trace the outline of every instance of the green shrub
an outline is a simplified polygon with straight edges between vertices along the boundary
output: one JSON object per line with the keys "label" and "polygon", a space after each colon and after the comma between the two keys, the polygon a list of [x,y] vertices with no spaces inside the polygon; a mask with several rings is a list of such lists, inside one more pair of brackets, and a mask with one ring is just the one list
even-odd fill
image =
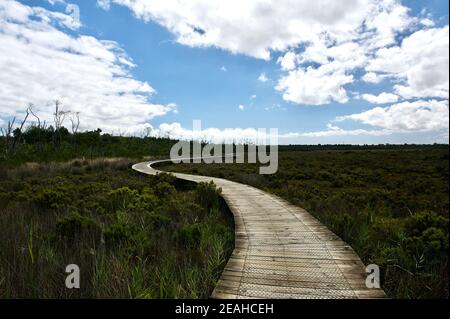
{"label": "green shrub", "polygon": [[209,212],[213,208],[219,206],[219,198],[222,191],[221,188],[216,188],[215,184],[211,180],[209,183],[203,182],[198,183],[196,189],[196,196],[197,202]]}
{"label": "green shrub", "polygon": [[163,181],[164,182],[159,182],[155,187],[155,194],[160,198],[168,198],[172,196],[176,193],[176,191],[175,187],[167,182]]}
{"label": "green shrub", "polygon": [[128,187],[120,187],[122,188],[115,189],[111,191],[108,193],[108,197],[113,208],[114,209],[123,209],[127,207],[129,203],[135,201],[139,194],[137,190],[133,190]]}
{"label": "green shrub", "polygon": [[81,238],[86,235],[91,235],[95,238],[100,238],[101,232],[101,226],[94,219],[83,216],[82,217],[79,213],[73,212],[63,218],[56,223],[56,228],[55,232],[58,238],[63,238],[72,241],[78,238]]}
{"label": "green shrub", "polygon": [[160,213],[156,213],[154,212],[146,214],[146,223],[150,224],[153,229],[159,229],[167,226],[171,224],[172,219],[168,216],[163,215],[163,213],[162,209],[160,209]]}
{"label": "green shrub", "polygon": [[448,219],[433,212],[428,211],[424,211],[415,214],[407,219],[406,220],[405,228],[409,236],[421,236],[428,228],[432,227],[446,231],[448,234],[449,221]]}
{"label": "green shrub", "polygon": [[109,226],[104,232],[104,237],[106,244],[116,244],[128,241],[133,237],[133,233],[132,228],[130,225],[124,223],[118,222],[120,223],[115,223]]}
{"label": "green shrub", "polygon": [[180,235],[181,242],[188,247],[196,247],[200,244],[201,236],[201,227],[200,225],[196,223],[197,224],[191,224],[185,225],[181,228]]}
{"label": "green shrub", "polygon": [[39,207],[43,209],[57,209],[64,206],[69,202],[69,198],[65,192],[60,190],[54,189],[44,188],[44,189],[36,193],[31,197],[31,201]]}

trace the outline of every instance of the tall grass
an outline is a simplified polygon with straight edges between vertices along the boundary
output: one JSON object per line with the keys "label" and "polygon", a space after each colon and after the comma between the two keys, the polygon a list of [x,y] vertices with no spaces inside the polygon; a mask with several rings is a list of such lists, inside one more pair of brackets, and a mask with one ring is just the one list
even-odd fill
{"label": "tall grass", "polygon": [[258,175],[258,165],[244,164],[187,164],[166,166],[163,170],[185,172],[195,172],[202,175],[223,177],[257,187],[276,194],[294,204],[305,208],[344,240],[351,245],[366,264],[376,263],[380,266],[382,273],[382,286],[389,296],[395,298],[448,298],[448,247],[449,221],[448,146],[432,146],[403,149],[397,146],[389,150],[327,151],[285,151],[279,153],[279,168],[277,173],[272,175]]}
{"label": "tall grass", "polygon": [[[3,178],[0,182],[0,298],[207,298],[211,293],[233,247],[233,229],[229,217],[219,208],[219,192],[214,185],[207,184],[177,189],[173,185],[181,186],[173,177],[166,174],[150,177],[133,172],[130,168],[131,162],[126,159],[97,159],[92,161],[74,160],[68,163],[29,164],[12,169],[3,170]],[[65,267],[69,264],[77,264],[80,268],[80,289],[69,289],[65,287]]]}

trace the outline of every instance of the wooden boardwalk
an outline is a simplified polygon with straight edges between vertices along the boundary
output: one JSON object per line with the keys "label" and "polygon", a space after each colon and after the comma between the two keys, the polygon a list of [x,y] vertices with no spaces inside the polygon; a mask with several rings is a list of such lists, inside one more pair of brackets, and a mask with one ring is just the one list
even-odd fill
{"label": "wooden boardwalk", "polygon": [[[217,186],[222,188],[222,195],[234,215],[235,229],[235,248],[212,294],[212,298],[336,298],[385,298],[385,293],[380,289],[368,289],[365,284],[366,274],[364,265],[353,249],[302,208],[297,207],[276,196],[272,195],[250,186],[218,178],[178,173],[172,173],[178,178],[195,182],[208,182],[212,180]],[[159,171],[150,166],[159,161],[134,164],[133,169],[146,174],[155,174]]]}

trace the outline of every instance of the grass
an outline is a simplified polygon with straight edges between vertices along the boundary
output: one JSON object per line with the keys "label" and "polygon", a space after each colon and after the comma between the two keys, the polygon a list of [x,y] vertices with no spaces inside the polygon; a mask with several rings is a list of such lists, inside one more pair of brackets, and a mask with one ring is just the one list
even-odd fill
{"label": "grass", "polygon": [[[171,175],[145,176],[130,170],[131,160],[121,158],[116,159],[74,160],[66,163],[29,164],[0,169],[0,298],[207,298],[214,287],[233,247],[233,229],[231,219],[222,211],[219,199],[220,191],[212,184],[201,184],[197,186],[181,185]],[[66,289],[65,284],[65,266],[73,263],[80,267],[81,289]]]}
{"label": "grass", "polygon": [[391,147],[386,149],[334,150],[291,151],[289,147],[279,153],[279,168],[277,173],[272,175],[258,175],[259,164],[189,164],[164,166],[163,170],[191,173],[225,178],[254,186],[276,194],[293,203],[306,209],[353,247],[366,264],[374,263],[380,266],[382,273],[382,286],[390,298],[448,298],[448,252],[449,192],[448,175],[449,167],[448,146],[406,147]]}

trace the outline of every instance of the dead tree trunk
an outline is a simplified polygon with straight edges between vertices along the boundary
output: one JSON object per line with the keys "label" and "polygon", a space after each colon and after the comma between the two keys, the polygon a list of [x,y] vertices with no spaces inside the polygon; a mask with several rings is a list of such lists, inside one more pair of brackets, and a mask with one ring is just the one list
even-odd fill
{"label": "dead tree trunk", "polygon": [[4,136],[5,140],[4,157],[6,158],[9,155],[11,146],[11,140],[13,129],[13,128],[15,121],[15,117],[11,120],[13,121],[8,121],[7,126],[4,130],[2,127],[1,131],[3,136]]}
{"label": "dead tree trunk", "polygon": [[18,136],[15,136],[13,140],[12,148],[11,148],[14,153],[18,140],[20,144],[20,140],[22,136],[22,132],[24,125],[26,122],[28,118],[30,113],[29,110],[30,107],[29,106],[26,110],[26,114],[24,118],[21,123],[20,128],[19,126]]}
{"label": "dead tree trunk", "polygon": [[54,142],[55,148],[59,147],[61,143],[61,129],[63,125],[64,121],[66,117],[69,112],[61,110],[61,103],[59,100],[55,100],[55,110],[54,117],[55,129],[55,133]]}

